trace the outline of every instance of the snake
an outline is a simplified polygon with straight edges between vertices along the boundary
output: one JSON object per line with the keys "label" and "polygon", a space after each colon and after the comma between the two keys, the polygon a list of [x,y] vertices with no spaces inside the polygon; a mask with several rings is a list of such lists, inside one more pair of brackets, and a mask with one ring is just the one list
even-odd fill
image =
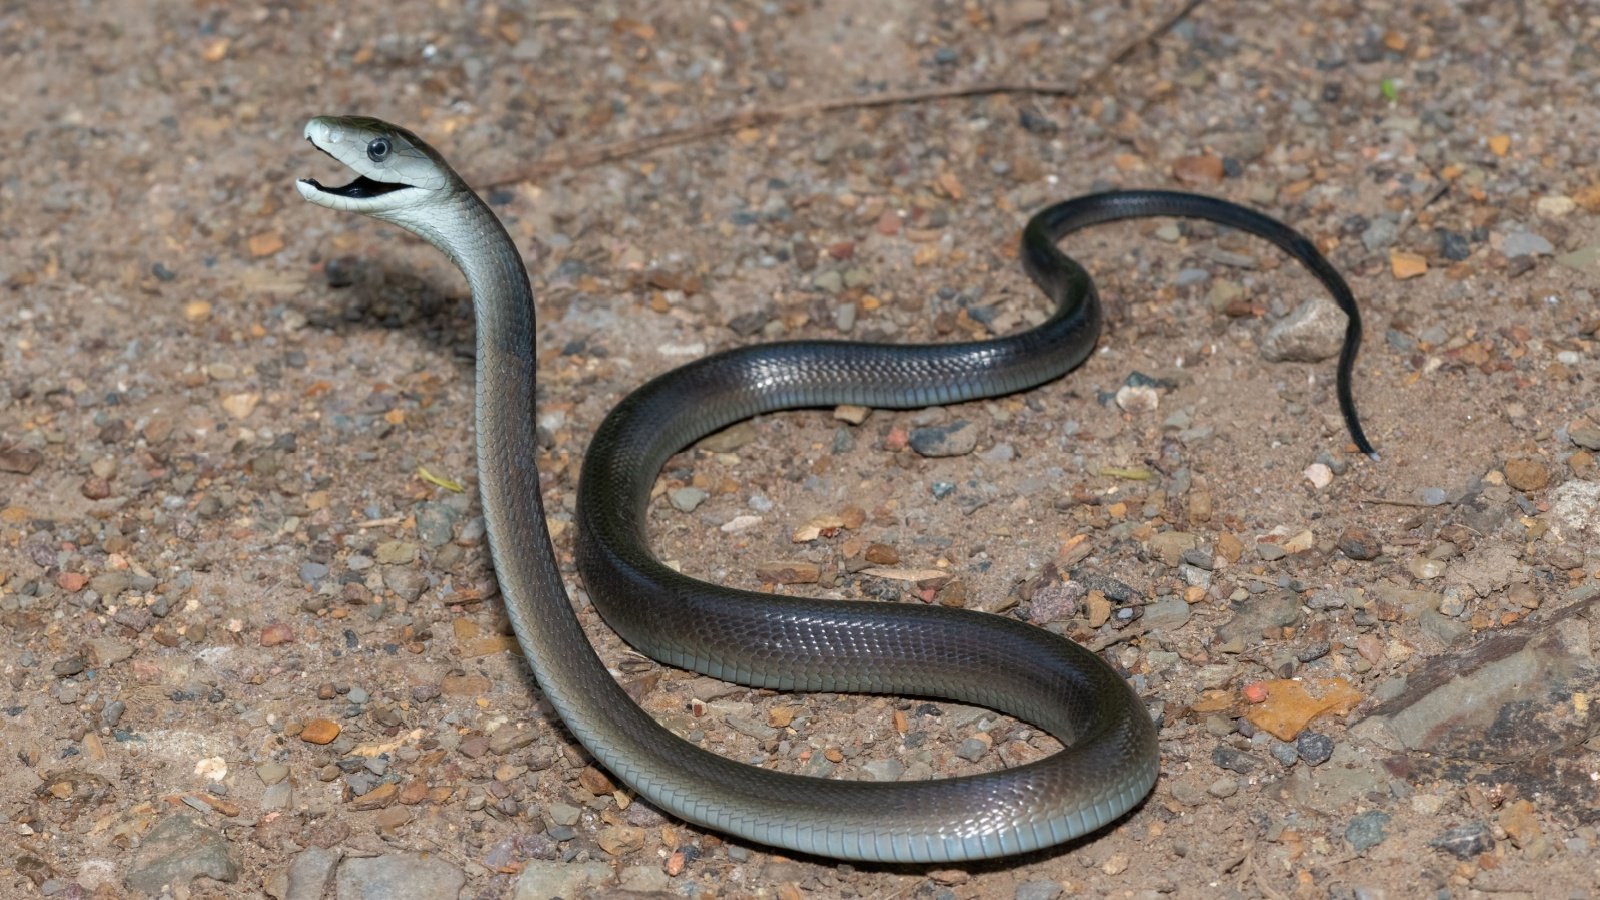
{"label": "snake", "polygon": [[1009,394],[1056,379],[1083,363],[1097,342],[1104,314],[1089,273],[1056,246],[1066,234],[1098,223],[1153,216],[1204,219],[1261,237],[1301,263],[1326,287],[1347,317],[1336,394],[1355,447],[1375,457],[1355,411],[1349,382],[1362,331],[1355,299],[1337,271],[1306,237],[1269,216],[1214,197],[1155,189],[1088,194],[1043,208],[1023,228],[1019,257],[1028,276],[1055,305],[1044,323],[1004,338],[922,345],[806,340],[733,347],[663,373],[625,397],[595,430],[582,465],[576,497],[575,559],[591,604],[626,642],[662,663],[745,685],[782,691],[867,693],[939,698],[1001,711],[1056,737],[1063,749],[1026,763],[947,779],[864,781],[804,776],[734,761],[677,735],[633,701],[593,648],[572,605],[547,525],[537,463],[535,303],[524,261],[501,221],[435,149],[405,128],[366,116],[313,117],[303,136],[356,175],[341,187],[301,178],[297,191],[312,204],[391,222],[436,246],[461,270],[472,292],[476,354],[475,411],[478,487],[493,567],[518,644],[545,698],[593,759],[657,808],[688,822],[788,852],[862,862],[933,863],[989,858],[1047,848],[1090,834],[1127,814],[1152,790],[1160,770],[1155,718],[1126,679],[1091,650],[1047,629],[1002,615],[941,605],[778,596],[706,583],[679,573],[651,551],[645,523],[654,485],[668,458],[706,436],[752,416],[784,409],[849,405],[911,410]]}

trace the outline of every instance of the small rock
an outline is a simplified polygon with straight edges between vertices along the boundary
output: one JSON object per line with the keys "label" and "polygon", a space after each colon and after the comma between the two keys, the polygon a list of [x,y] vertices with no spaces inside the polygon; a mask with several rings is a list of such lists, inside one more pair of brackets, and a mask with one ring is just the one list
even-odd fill
{"label": "small rock", "polygon": [[286,643],[293,642],[295,638],[293,628],[285,623],[272,623],[263,627],[260,634],[260,646],[265,647],[271,647]]}
{"label": "small rock", "polygon": [[776,584],[814,584],[820,580],[821,570],[817,564],[804,561],[779,561],[761,564],[757,568],[755,574],[761,581]]}
{"label": "small rock", "polygon": [[1447,499],[1447,495],[1444,489],[1436,487],[1428,487],[1419,491],[1418,496],[1420,502],[1427,506],[1438,506],[1444,504]]}
{"label": "small rock", "polygon": [[861,767],[874,781],[883,782],[890,782],[898,780],[905,772],[905,766],[899,761],[894,759],[872,760]]}
{"label": "small rock", "polygon": [[290,772],[287,765],[274,761],[267,761],[256,766],[256,774],[263,784],[268,786],[276,784],[284,780]]}
{"label": "small rock", "polygon": [[1154,387],[1146,385],[1128,385],[1124,384],[1116,391],[1114,399],[1118,407],[1126,412],[1138,414],[1153,412],[1159,407],[1160,399],[1159,393]]}
{"label": "small rock", "polygon": [[709,493],[702,489],[694,487],[681,487],[669,491],[669,501],[674,508],[681,512],[688,513],[692,512],[709,498]]}
{"label": "small rock", "polygon": [[871,407],[847,404],[843,404],[836,407],[833,411],[833,418],[854,425],[859,425],[865,422],[871,413]]}
{"label": "small rock", "polygon": [[1547,486],[1550,479],[1550,470],[1537,460],[1523,459],[1508,459],[1504,467],[1504,471],[1507,483],[1515,489],[1526,492],[1538,491]]}
{"label": "small rock", "polygon": [[1264,768],[1264,764],[1259,758],[1224,744],[1216,747],[1212,750],[1211,758],[1214,764],[1227,771],[1242,775],[1249,775]]}
{"label": "small rock", "polygon": [[910,433],[909,442],[912,449],[921,456],[933,458],[958,456],[970,453],[975,449],[978,438],[978,428],[963,418],[946,425],[914,428]]}
{"label": "small rock", "polygon": [[1382,549],[1376,536],[1366,529],[1358,526],[1352,526],[1345,529],[1340,535],[1337,542],[1339,550],[1347,557],[1354,560],[1370,560],[1376,558]]}
{"label": "small rock", "polygon": [[1554,251],[1553,245],[1546,239],[1523,229],[1506,235],[1501,250],[1507,258],[1515,258],[1524,256],[1551,255]]}
{"label": "small rock", "polygon": [[1327,762],[1331,758],[1334,748],[1334,744],[1331,738],[1315,732],[1307,731],[1299,735],[1295,742],[1294,746],[1299,757],[1309,765],[1315,767]]}
{"label": "small rock", "polygon": [[1207,786],[1207,793],[1220,799],[1224,799],[1232,796],[1238,792],[1240,786],[1238,779],[1225,776],[1214,781]]}
{"label": "small rock", "polygon": [[610,880],[613,874],[611,865],[603,861],[571,862],[559,859],[550,860],[533,859],[520,861],[523,867],[514,885],[512,900],[550,900],[555,897],[576,898],[592,895],[590,890]]}
{"label": "small rock", "polygon": [[1398,280],[1407,280],[1421,276],[1428,271],[1428,263],[1426,257],[1418,254],[1391,248],[1390,253],[1391,274]]}
{"label": "small rock", "polygon": [[339,898],[384,898],[388,900],[427,900],[457,897],[466,881],[464,872],[438,855],[418,853],[392,853],[373,857],[356,857],[347,859],[339,866],[336,878],[336,893]]}
{"label": "small rock", "polygon": [[1274,362],[1315,362],[1325,360],[1337,354],[1342,346],[1347,322],[1345,315],[1331,299],[1319,295],[1304,302],[1292,313],[1274,325],[1262,341],[1260,354],[1264,359]]}
{"label": "small rock", "polygon": [[731,453],[759,439],[759,432],[753,424],[747,420],[735,424],[721,431],[703,438],[696,446],[711,453]]}
{"label": "small rock", "polygon": [[1568,439],[1574,444],[1585,449],[1593,451],[1600,451],[1600,425],[1584,422],[1576,422],[1568,427]]}
{"label": "small rock", "polygon": [[285,887],[281,900],[319,900],[323,897],[332,874],[342,855],[338,849],[325,849],[314,845],[298,853],[287,871]]}
{"label": "small rock", "polygon": [[318,718],[306,723],[300,734],[300,738],[307,743],[325,745],[337,738],[341,731],[341,727],[330,719]]}
{"label": "small rock", "polygon": [[1495,843],[1492,830],[1488,824],[1481,822],[1474,822],[1447,830],[1429,842],[1429,846],[1448,853],[1462,860],[1469,860],[1494,849]]}
{"label": "small rock", "polygon": [[1322,490],[1330,485],[1334,476],[1330,467],[1322,463],[1312,463],[1306,467],[1303,473],[1305,478],[1318,490]]}
{"label": "small rock", "polygon": [[595,842],[610,856],[622,856],[635,852],[643,847],[646,839],[646,833],[644,829],[633,826],[608,826],[601,829],[595,836]]}
{"label": "small rock", "polygon": [[1063,895],[1063,887],[1056,881],[1030,881],[1019,884],[1015,890],[1013,900],[1057,900]]}
{"label": "small rock", "polygon": [[175,892],[186,892],[190,881],[196,877],[203,876],[222,882],[234,882],[238,877],[239,867],[230,854],[227,840],[222,833],[206,827],[187,815],[179,814],[169,817],[158,824],[144,837],[126,879],[128,887],[153,896],[161,894],[166,886],[171,886]]}
{"label": "small rock", "polygon": [[1381,811],[1373,810],[1361,814],[1355,817],[1346,828],[1345,835],[1346,839],[1357,853],[1361,853],[1382,842],[1386,838],[1385,829],[1391,819],[1390,815]]}
{"label": "small rock", "polygon": [[1174,179],[1186,185],[1203,186],[1218,184],[1226,176],[1223,161],[1220,157],[1205,154],[1180,157],[1173,163],[1172,172]]}
{"label": "small rock", "polygon": [[1186,551],[1200,547],[1201,539],[1197,534],[1176,531],[1158,532],[1150,537],[1148,542],[1149,552],[1168,566],[1177,567],[1183,560],[1183,555]]}

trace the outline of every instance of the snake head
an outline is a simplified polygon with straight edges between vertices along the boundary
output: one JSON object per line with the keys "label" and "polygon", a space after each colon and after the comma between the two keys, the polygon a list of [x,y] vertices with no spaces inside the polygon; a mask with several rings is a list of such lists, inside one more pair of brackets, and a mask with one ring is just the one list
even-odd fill
{"label": "snake head", "polygon": [[307,122],[303,133],[309,142],[356,173],[356,178],[343,186],[329,187],[312,178],[298,180],[297,187],[304,200],[333,209],[356,212],[406,225],[407,213],[443,200],[460,181],[440,155],[409,130],[372,117],[346,116],[342,117],[316,117]]}

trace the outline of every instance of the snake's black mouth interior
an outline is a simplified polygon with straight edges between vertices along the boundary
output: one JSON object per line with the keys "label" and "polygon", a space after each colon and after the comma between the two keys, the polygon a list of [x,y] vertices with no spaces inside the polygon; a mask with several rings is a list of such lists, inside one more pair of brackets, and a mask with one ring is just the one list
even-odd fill
{"label": "snake's black mouth interior", "polygon": [[[364,175],[358,175],[356,179],[342,186],[334,187],[325,186],[317,180],[312,178],[301,179],[302,182],[323,193],[353,199],[370,199],[414,186],[399,182],[383,182],[372,179]],[[332,158],[337,158],[308,137],[307,140],[320,151]]]}
{"label": "snake's black mouth interior", "polygon": [[302,179],[303,182],[324,193],[352,199],[368,199],[411,187],[411,185],[400,183],[379,182],[362,175],[342,186],[334,187],[325,186],[315,179]]}

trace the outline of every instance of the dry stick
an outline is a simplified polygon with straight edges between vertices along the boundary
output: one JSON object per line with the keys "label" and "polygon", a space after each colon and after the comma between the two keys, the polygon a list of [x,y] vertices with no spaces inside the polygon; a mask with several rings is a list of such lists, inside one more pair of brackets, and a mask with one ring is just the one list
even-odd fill
{"label": "dry stick", "polygon": [[1115,68],[1140,49],[1153,43],[1199,7],[1205,0],[1188,0],[1159,22],[1156,26],[1122,45],[1087,78],[1066,83],[1025,83],[1005,82],[882,93],[864,97],[836,98],[769,108],[753,107],[691,126],[589,148],[537,161],[514,173],[482,180],[479,185],[487,189],[538,179],[560,171],[595,166],[698,141],[750,127],[758,127],[835,112],[915,104],[938,100],[997,95],[1076,96],[1105,79]]}

